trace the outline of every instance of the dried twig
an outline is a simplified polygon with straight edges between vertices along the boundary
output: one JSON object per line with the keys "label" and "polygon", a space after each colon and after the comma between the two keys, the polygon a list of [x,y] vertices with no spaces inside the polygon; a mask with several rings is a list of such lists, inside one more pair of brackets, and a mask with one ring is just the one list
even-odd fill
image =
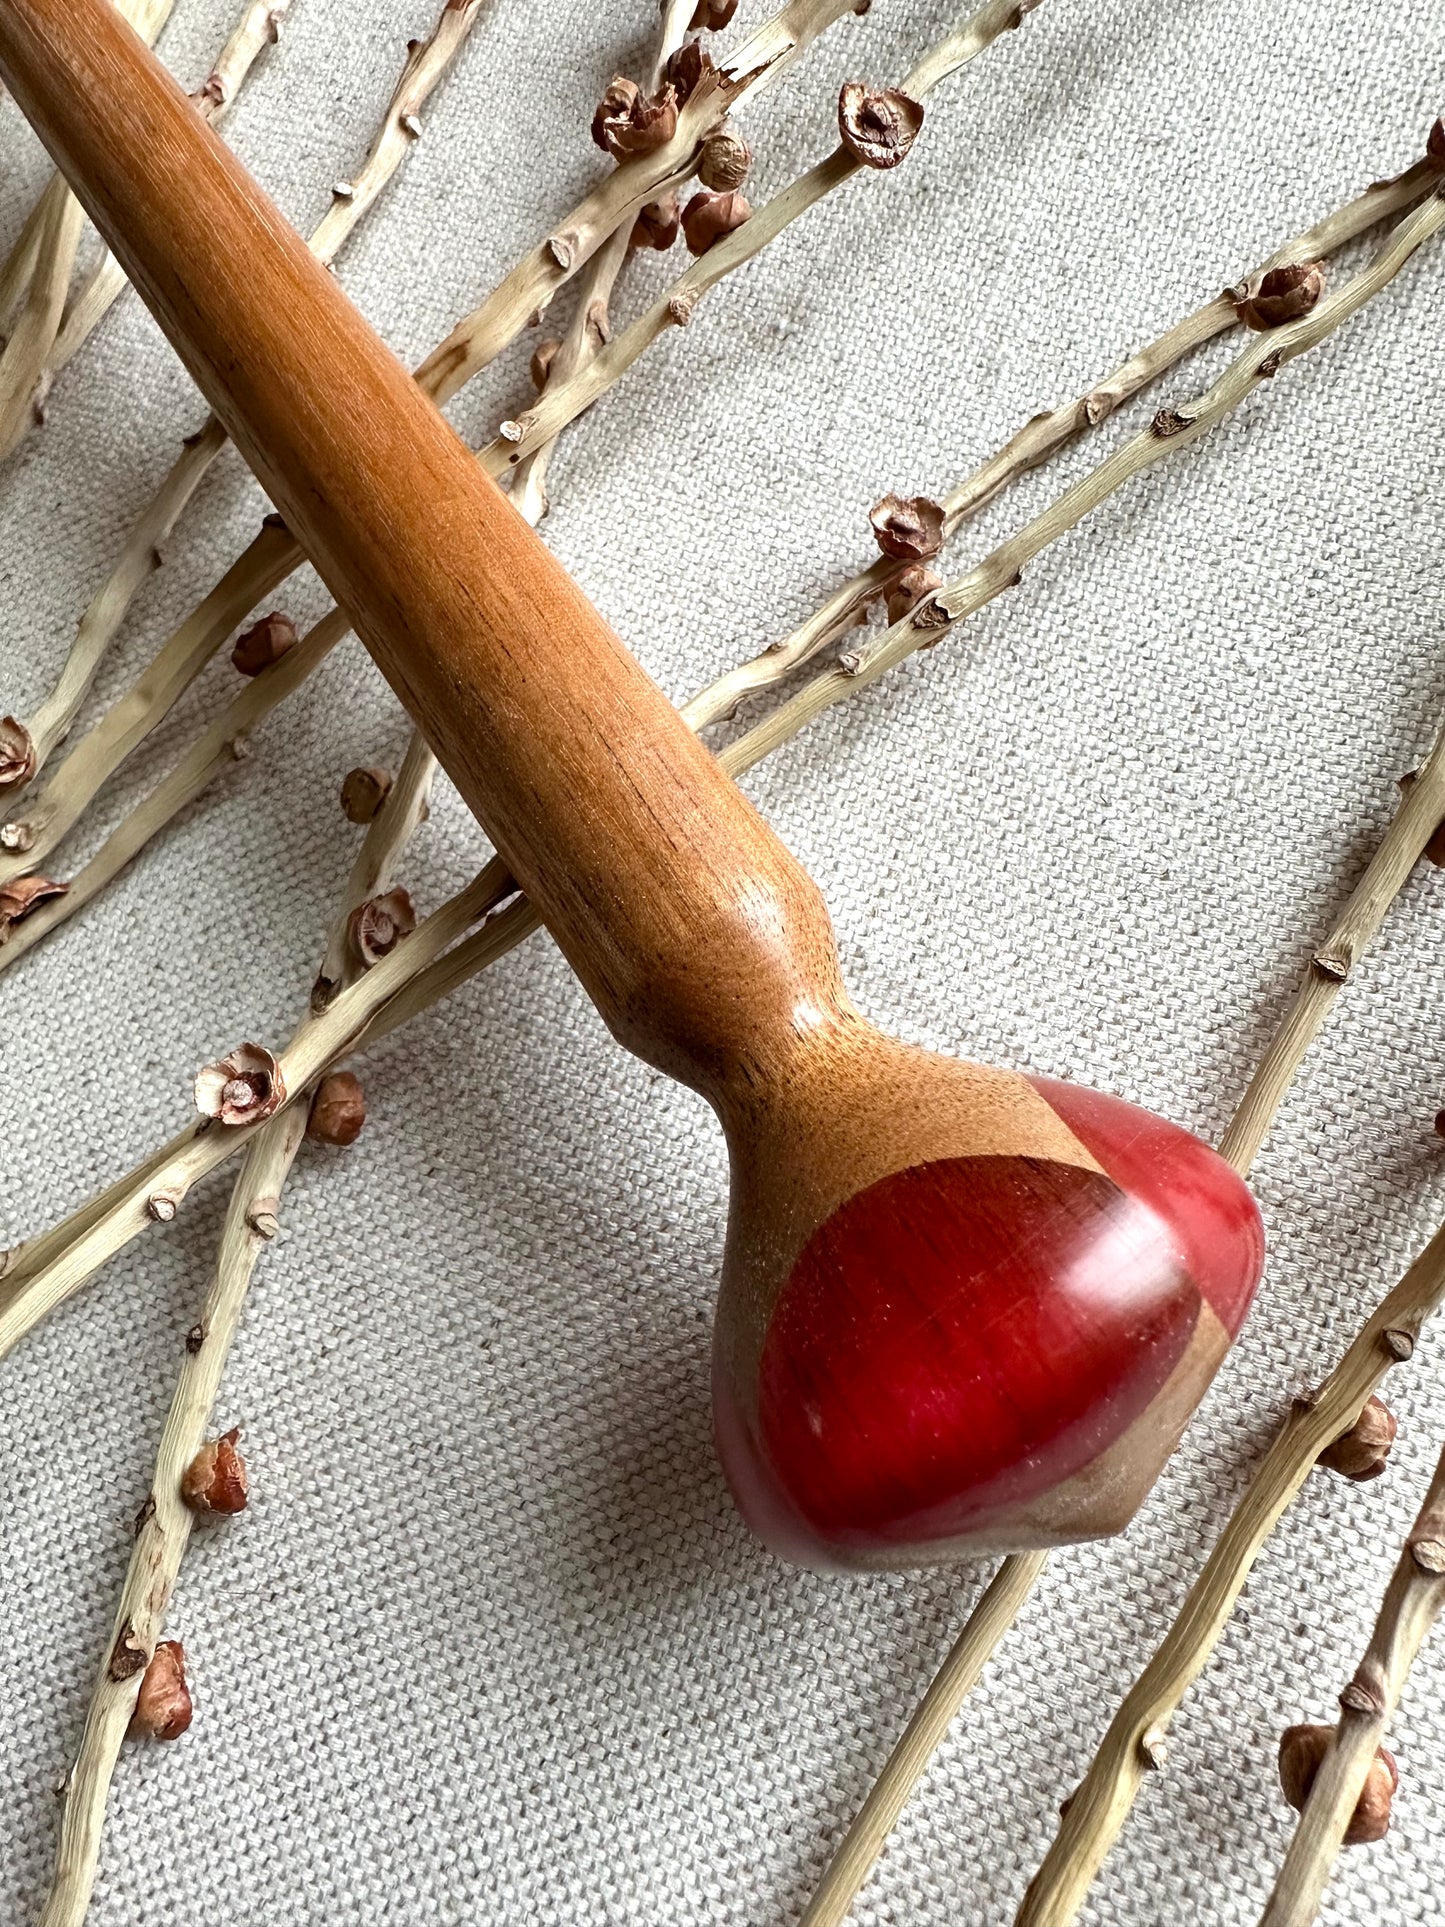
{"label": "dried twig", "polygon": [[813,678],[735,744],[745,768],[834,703],[854,693],[917,650],[933,646],[953,628],[1018,581],[1024,566],[1125,484],[1169,454],[1192,445],[1266,381],[1323,340],[1392,280],[1418,249],[1445,225],[1445,198],[1437,191],[1394,227],[1370,264],[1298,321],[1258,336],[1205,392],[1181,409],[1161,408],[1148,428],[1133,437],[965,575],[926,599],[917,609]]}
{"label": "dried twig", "polygon": [[[128,696],[97,727],[44,792],[35,796],[23,814],[0,829],[0,845],[12,853],[0,866],[9,875],[42,861],[150,725],[165,713],[252,603],[239,606],[232,593],[215,590]],[[36,773],[70,729],[108,646],[119,632],[135,595],[160,562],[159,544],[167,538],[227,442],[225,430],[213,414],[196,435],[188,437],[180,457],[133,527],[115,563],[85,613],[56,686],[28,724]],[[467,38],[484,0],[448,0],[430,37],[409,46],[405,65],[365,162],[344,193],[338,190],[309,244],[318,258],[330,265],[397,170],[421,132],[419,114]],[[253,51],[263,45],[291,0],[254,0],[199,97],[218,113],[234,96]],[[293,552],[288,537],[262,531],[247,581],[267,580],[257,599],[282,578],[270,575],[270,555]]]}
{"label": "dried twig", "polygon": [[148,842],[213,783],[220,772],[247,754],[249,734],[268,712],[295,691],[350,630],[349,620],[334,609],[277,662],[246,682],[240,691],[204,729],[162,781],[126,817],[70,882],[67,894],[50,899],[9,928],[0,942],[0,974],[13,965],[57,926],[88,904],[128,865]]}
{"label": "dried twig", "polygon": [[[28,221],[7,265],[5,312],[20,304],[20,316],[0,357],[0,459],[4,459],[22,439],[32,417],[32,401],[58,336],[84,224],[84,212],[58,174],[42,195],[33,226]],[[121,15],[152,46],[173,9],[174,0],[114,0]]]}
{"label": "dried twig", "polygon": [[751,94],[776,79],[818,35],[848,12],[860,11],[858,0],[793,0],[755,33],[718,70],[705,74],[680,110],[672,138],[652,152],[623,162],[509,272],[482,304],[465,318],[418,370],[418,379],[426,391],[443,400],[483,369],[522,331],[531,316],[545,308],[560,288],[620,226],[628,226],[641,206],[688,179],[703,137]]}
{"label": "dried twig", "polygon": [[1445,1455],[1444,1451],[1386,1591],[1365,1656],[1340,1698],[1341,1715],[1333,1744],[1317,1771],[1293,1839],[1258,1927],[1310,1927],[1379,1746],[1417,1656],[1445,1601]]}
{"label": "dried twig", "polygon": [[[73,1769],[67,1779],[55,1874],[40,1927],[81,1927],[94,1883],[108,1791],[135,1698],[142,1662],[149,1659],[161,1634],[193,1520],[181,1496],[181,1477],[204,1441],[255,1264],[263,1244],[275,1235],[281,1193],[306,1124],[310,1087],[298,1091],[295,1102],[255,1131],[231,1196],[212,1284],[198,1322],[188,1336],[182,1369],[162,1435],[149,1498],[141,1513],[135,1546]],[[428,750],[415,745],[361,844],[333,928],[327,956],[343,949],[348,917],[356,903],[387,887],[409,838],[424,815],[436,765]],[[124,1645],[132,1670],[118,1679],[110,1659]]]}
{"label": "dried twig", "polygon": [[28,214],[8,256],[0,267],[0,335],[8,328],[28,291],[39,259],[39,246],[41,230],[54,204],[69,192],[64,176],[56,172],[50,179]]}
{"label": "dried twig", "polygon": [[[610,338],[609,305],[613,288],[630,251],[631,223],[624,221],[592,256],[580,273],[576,309],[547,376],[549,381],[566,382],[582,371]],[[547,475],[556,436],[534,448],[514,472],[511,490],[512,502],[534,527],[544,518],[548,510]],[[654,93],[664,84],[666,65],[687,38],[695,0],[662,0],[659,29],[650,76],[650,91]]]}
{"label": "dried twig", "polygon": [[1016,1621],[1046,1564],[1046,1554],[1036,1552],[1009,1557],[1000,1565],[842,1840],[800,1921],[798,1927],[834,1927],[843,1920],[886,1843],[914,1789],[948,1731],[959,1706],[976,1685],[996,1644]]}
{"label": "dried twig", "polygon": [[[245,85],[262,54],[279,39],[281,26],[293,0],[248,0],[237,25],[218,56],[208,76],[193,97],[198,112],[213,126],[221,121]],[[28,419],[41,421],[55,378],[76,355],[128,285],[123,271],[108,250],[103,247],[73,300],[68,305],[49,356],[36,379]]]}
{"label": "dried twig", "polygon": [[297,546],[279,522],[270,517],[251,545],[171,637],[129,689],[57,765],[46,783],[25,799],[16,814],[0,826],[0,882],[8,881],[39,865],[76,823],[110,777],[161,721],[241,620],[296,567]]}
{"label": "dried twig", "polygon": [[[540,442],[549,439],[623,375],[656,339],[671,327],[688,323],[703,295],[734,270],[756,256],[792,222],[865,168],[864,162],[844,144],[752,214],[750,220],[713,244],[615,341],[596,357],[589,368],[569,381],[550,380],[536,402],[515,420],[504,424],[502,435],[482,456],[492,471],[521,462]],[[990,0],[957,31],[935,46],[901,83],[901,92],[919,100],[1021,22],[1024,12],[1016,0]]]}
{"label": "dried twig", "polygon": [[[1207,342],[1239,324],[1239,303],[1276,266],[1324,259],[1377,224],[1408,209],[1439,181],[1439,169],[1424,159],[1390,180],[1379,182],[1281,246],[1266,262],[1174,325],[1077,398],[1033,417],[1004,445],[943,497],[946,539],[1015,482],[1081,436],[1101,425],[1119,408]],[[783,682],[799,667],[851,631],[896,582],[907,563],[880,556],[832,594],[806,622],[721,679],[687,710],[695,729],[733,716],[742,700]]]}
{"label": "dried twig", "polygon": [[68,192],[49,197],[37,231],[34,267],[16,324],[0,356],[0,461],[7,457],[21,441],[33,418],[33,395],[59,329],[85,219],[79,203]]}
{"label": "dried twig", "polygon": [[360,905],[388,890],[399,854],[426,815],[438,762],[419,731],[413,731],[398,775],[367,833],[348,882],[339,916],[334,923],[313,995],[319,1001],[328,1002],[352,975],[346,933],[350,914]]}
{"label": "dried twig", "polygon": [[435,25],[425,40],[409,42],[403,71],[385,109],[379,129],[357,174],[332,186],[332,204],[313,233],[308,246],[321,262],[331,264],[423,134],[422,112],[464,46],[486,0],[446,0]]}
{"label": "dried twig", "polygon": [[[626,228],[620,228],[593,256],[580,275],[576,310],[551,364],[548,381],[566,381],[580,371],[607,341],[609,333],[609,303],[613,287],[629,253],[630,233]],[[548,512],[546,477],[556,440],[555,436],[535,447],[514,473],[510,495],[515,506],[535,526]]]}
{"label": "dried twig", "polygon": [[43,768],[72,725],[106,651],[139,590],[161,564],[161,544],[167,540],[225,442],[225,433],[212,418],[198,435],[187,439],[181,456],[131,530],[113,567],[81,618],[74,641],[54,686],[27,721],[34,775]]}
{"label": "dried twig", "polygon": [[204,1442],[250,1279],[263,1246],[275,1232],[278,1197],[306,1126],[306,1107],[302,1103],[263,1126],[250,1145],[227,1212],[214,1274],[197,1324],[188,1338],[177,1385],[163,1429],[151,1490],[138,1518],[135,1542],[101,1669],[91,1699],[76,1761],[66,1780],[53,1885],[40,1918],[40,1927],[82,1927],[93,1889],[110,1780],[131,1718],[143,1671],[159,1639],[194,1518],[181,1496],[182,1475]]}

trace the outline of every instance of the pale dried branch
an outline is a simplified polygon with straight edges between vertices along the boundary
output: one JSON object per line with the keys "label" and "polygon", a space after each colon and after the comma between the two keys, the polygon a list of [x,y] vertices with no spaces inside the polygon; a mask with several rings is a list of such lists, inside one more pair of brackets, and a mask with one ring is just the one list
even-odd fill
{"label": "pale dried branch", "polygon": [[69,191],[63,176],[56,172],[50,179],[28,214],[8,256],[0,267],[0,336],[8,329],[27,294],[38,262],[41,232],[54,207]]}
{"label": "pale dried branch", "polygon": [[1445,815],[1445,733],[1441,732],[1330,933],[1312,954],[1296,996],[1253,1075],[1218,1149],[1242,1173],[1249,1169],[1301,1061],[1358,962],[1376,936],[1389,909],[1398,896]]}
{"label": "pale dried branch", "polygon": [[[295,566],[300,553],[287,534],[265,529],[242,560],[173,637],[133,690],[89,735],[46,788],[0,830],[0,873],[9,878],[44,860],[125,757],[165,714],[241,618]],[[187,439],[180,457],[132,529],[116,562],[87,610],[55,688],[29,723],[36,773],[71,727],[104,653],[121,628],[135,595],[158,563],[159,549],[227,442],[226,432],[213,414],[197,434]],[[447,0],[428,39],[410,43],[403,71],[364,163],[345,195],[337,193],[309,243],[319,259],[331,264],[420,137],[420,112],[444,77],[475,23],[485,0]],[[255,1],[217,65],[215,95],[223,103],[234,97],[245,52],[264,41],[267,23],[274,25],[285,6]],[[238,579],[250,583],[251,601],[238,603],[233,590]],[[289,558],[277,575],[275,557]]]}
{"label": "pale dried branch", "polygon": [[52,690],[31,715],[26,726],[31,740],[34,773],[39,774],[69,731],[112,639],[117,633],[138,591],[162,563],[161,546],[170,536],[227,438],[213,417],[197,435],[187,438],[181,456],[132,528],[110,572],[81,617],[75,639]]}
{"label": "pale dried branch", "polygon": [[[213,125],[219,123],[234,102],[264,51],[279,39],[280,26],[293,0],[248,0],[236,28],[223,47],[205,81],[193,96],[198,112]],[[37,379],[32,401],[33,414],[43,409],[56,376],[75,356],[128,285],[124,273],[107,248],[102,248],[72,301],[68,305],[53,346]]]}
{"label": "pale dried branch", "polygon": [[340,915],[336,919],[319,974],[314,998],[323,1004],[330,1001],[348,979],[347,925],[352,910],[389,889],[399,857],[415,828],[425,819],[438,764],[421,732],[413,731],[399,772],[365,838],[344,892]]}
{"label": "pale dried branch", "polygon": [[[550,439],[623,375],[658,338],[674,326],[687,324],[703,294],[759,253],[798,217],[866,167],[847,146],[843,145],[750,215],[748,221],[712,245],[620,336],[569,380],[550,380],[534,405],[504,426],[502,435],[483,453],[482,461],[495,474],[522,461],[541,443]],[[918,100],[1020,23],[1024,11],[1015,0],[990,0],[960,28],[932,49],[901,84],[901,91]]]}
{"label": "pale dried branch", "polygon": [[[569,380],[593,359],[609,339],[609,304],[614,284],[628,256],[631,232],[623,226],[595,253],[578,278],[577,306],[547,375],[548,382]],[[510,494],[513,503],[534,527],[544,518],[548,508],[546,477],[556,442],[555,436],[534,448],[514,472]]]}
{"label": "pale dried branch", "polygon": [[1181,409],[1160,409],[1149,426],[1129,440],[970,571],[929,598],[914,611],[813,678],[732,746],[744,769],[833,704],[854,694],[911,654],[940,642],[954,627],[1018,582],[1024,567],[1124,485],[1168,455],[1191,446],[1288,363],[1320,343],[1392,280],[1419,248],[1445,225],[1445,200],[1437,190],[1393,228],[1371,263],[1300,320],[1257,337],[1206,391]]}
{"label": "pale dried branch", "polygon": [[334,609],[279,660],[245,683],[242,689],[202,731],[163,780],[121,822],[71,881],[66,895],[54,897],[11,926],[0,944],[0,974],[8,969],[54,929],[86,906],[127,867],[152,838],[213,784],[219,774],[247,754],[250,733],[271,710],[296,691],[350,630],[349,620]]}
{"label": "pale dried branch", "polygon": [[[1026,474],[1093,429],[1205,343],[1239,324],[1239,303],[1277,266],[1324,259],[1380,223],[1408,209],[1439,182],[1439,170],[1423,159],[1393,178],[1377,183],[1283,245],[1238,284],[1222,291],[1171,327],[1074,400],[1033,417],[1012,438],[944,496],[945,539]],[[802,665],[850,632],[894,585],[908,564],[881,556],[830,595],[807,621],[717,682],[688,708],[688,719],[696,729],[732,717],[742,700],[784,682]]]}
{"label": "pale dried branch", "polygon": [[1414,1663],[1445,1601],[1445,1455],[1443,1451],[1422,1505],[1387,1588],[1365,1656],[1340,1698],[1341,1715],[1332,1746],[1317,1770],[1286,1857],[1258,1927],[1311,1927],[1376,1754]]}
{"label": "pale dried branch", "polygon": [[835,1852],[799,1923],[799,1927],[838,1927],[883,1849],[910,1796],[944,1738],[965,1698],[977,1683],[994,1648],[1020,1614],[1046,1564],[1046,1554],[1035,1552],[1008,1557],[1001,1563]]}
{"label": "pale dried branch", "polygon": [[859,11],[858,0],[792,0],[716,70],[705,74],[680,111],[672,138],[652,152],[626,160],[528,253],[475,311],[463,319],[418,371],[418,381],[440,402],[451,395],[495,359],[611,234],[631,221],[643,205],[686,180],[692,172],[703,137],[752,94],[778,78],[809,44],[844,14]]}
{"label": "pale dried branch", "polygon": [[446,0],[434,28],[425,40],[409,42],[404,68],[361,169],[348,181],[338,182],[332,190],[332,205],[314,231],[308,245],[321,262],[331,264],[423,134],[422,112],[466,42],[487,0]]}
{"label": "pale dried branch", "polygon": [[83,1927],[94,1885],[109,1787],[135,1704],[142,1673],[162,1633],[176,1578],[195,1520],[180,1491],[185,1471],[204,1443],[252,1274],[261,1251],[275,1231],[279,1195],[306,1126],[304,1102],[273,1119],[253,1136],[226,1215],[215,1271],[198,1321],[186,1343],[179,1377],[161,1436],[151,1490],[139,1514],[135,1540],[105,1654],[87,1712],[77,1758],[65,1782],[55,1872],[39,1927]]}
{"label": "pale dried branch", "polygon": [[[0,1357],[103,1264],[156,1220],[148,1208],[150,1199],[163,1194],[178,1211],[196,1183],[242,1149],[258,1126],[217,1126],[199,1119],[63,1225],[13,1251],[0,1271]],[[348,1055],[382,1009],[424,965],[454,943],[514,887],[502,866],[495,864],[419,925],[413,933],[324,1008],[305,1015],[280,1060],[289,1105],[324,1070]]]}
{"label": "pale dried branch", "polygon": [[241,620],[297,566],[299,552],[287,529],[270,518],[252,544],[170,638],[132,686],[56,766],[48,781],[23,800],[19,809],[0,826],[0,883],[38,866],[74,826],[99,791],[131,753],[154,730]]}
{"label": "pale dried branch", "polygon": [[[150,1496],[141,1513],[135,1546],[114,1621],[115,1629],[91,1700],[76,1761],[66,1782],[55,1875],[40,1927],[82,1927],[98,1863],[108,1792],[139,1682],[139,1672],[117,1680],[109,1659],[120,1646],[148,1660],[162,1631],[193,1521],[181,1493],[181,1478],[204,1440],[261,1245],[275,1235],[281,1192],[307,1122],[313,1083],[295,1092],[292,1103],[254,1132],[229,1205],[211,1291],[188,1341],[179,1380],[161,1437]],[[354,905],[386,887],[413,832],[425,816],[437,762],[419,735],[414,735],[402,768],[364,837],[334,922],[323,970],[334,966],[337,988],[357,977],[360,967],[344,943]],[[181,1200],[156,1181],[148,1187],[148,1215],[161,1221],[174,1216]]]}
{"label": "pale dried branch", "polygon": [[688,36],[695,0],[661,0],[659,28],[650,77],[650,91],[654,93],[662,86],[668,61],[683,44]]}
{"label": "pale dried branch", "polygon": [[80,204],[68,192],[51,198],[38,228],[35,259],[26,294],[12,332],[0,356],[0,461],[16,449],[34,418],[34,394],[60,326],[85,220]]}
{"label": "pale dried branch", "polygon": [[[33,399],[59,332],[84,225],[84,213],[58,174],[43,192],[34,227],[28,221],[6,268],[3,309],[8,314],[19,306],[19,317],[0,357],[0,461],[9,455],[23,437],[32,419]],[[173,9],[174,0],[114,0],[120,14],[152,46]]]}

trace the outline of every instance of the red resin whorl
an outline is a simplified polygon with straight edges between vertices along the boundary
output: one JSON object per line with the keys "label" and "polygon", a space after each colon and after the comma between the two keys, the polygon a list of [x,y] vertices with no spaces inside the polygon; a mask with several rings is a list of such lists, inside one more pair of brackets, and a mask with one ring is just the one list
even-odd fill
{"label": "red resin whorl", "polygon": [[[1199,1371],[1183,1411],[1192,1408],[1248,1310],[1263,1262],[1263,1237],[1256,1206],[1241,1178],[1198,1138],[1125,1102],[1042,1078],[1030,1081],[1103,1169],[1003,1154],[943,1159],[891,1173],[848,1200],[807,1240],[774,1305],[763,1342],[755,1431],[719,1381],[718,1445],[746,1518],[779,1552],[814,1565],[925,1563],[978,1550],[1088,1536],[1050,1527],[1048,1497],[1068,1480],[1100,1482],[1101,1531],[1117,1529],[1143,1497],[1175,1440],[1177,1387]],[[1137,1435],[1140,1469],[1115,1469]]]}

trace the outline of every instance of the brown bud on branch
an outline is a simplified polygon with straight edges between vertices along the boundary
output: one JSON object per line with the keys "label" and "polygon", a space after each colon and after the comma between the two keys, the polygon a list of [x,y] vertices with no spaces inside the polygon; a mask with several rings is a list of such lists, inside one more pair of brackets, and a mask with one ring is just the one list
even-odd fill
{"label": "brown bud on branch", "polygon": [[843,84],[838,101],[838,127],[843,144],[862,164],[875,169],[887,169],[899,165],[908,155],[924,122],[924,107],[908,95],[896,89],[871,89],[861,82],[853,81]]}
{"label": "brown bud on branch", "polygon": [[10,927],[24,918],[43,902],[68,894],[69,884],[35,873],[15,878],[0,886],[0,946],[6,941]]}
{"label": "brown bud on branch", "polygon": [[870,511],[869,518],[877,544],[883,554],[897,560],[922,561],[935,556],[942,547],[946,512],[941,503],[923,496],[904,498],[890,494],[880,499]]}
{"label": "brown bud on branch", "polygon": [[656,96],[645,96],[635,82],[619,74],[610,82],[594,114],[591,129],[593,141],[619,161],[654,152],[672,138],[677,126],[678,98],[675,88],[666,84]]}
{"label": "brown bud on branch", "polygon": [[736,12],[738,0],[699,0],[689,24],[689,31],[719,31],[727,27]]}
{"label": "brown bud on branch", "polygon": [[676,192],[670,192],[656,200],[648,203],[639,210],[631,234],[631,245],[635,248],[645,248],[663,252],[670,249],[676,240],[680,226],[680,210]]}
{"label": "brown bud on branch", "polygon": [[942,577],[935,571],[920,564],[915,564],[904,571],[888,593],[886,608],[889,623],[894,624],[904,619],[923,600],[942,586]]}
{"label": "brown bud on branch", "polygon": [[1372,1395],[1366,1402],[1354,1424],[1338,1437],[1319,1454],[1317,1462],[1355,1482],[1366,1482],[1383,1473],[1399,1427],[1393,1412],[1377,1397]]}
{"label": "brown bud on branch", "polygon": [[1323,292],[1326,270],[1321,262],[1289,264],[1272,269],[1263,276],[1256,290],[1236,304],[1240,319],[1253,330],[1261,332],[1295,321],[1312,310]]}
{"label": "brown bud on branch", "polygon": [[184,1649],[179,1641],[166,1641],[158,1644],[144,1674],[128,1731],[131,1738],[150,1738],[167,1742],[176,1740],[188,1729],[192,1721],[193,1707],[186,1679]]}
{"label": "brown bud on branch", "polygon": [[704,187],[723,192],[735,191],[744,184],[751,167],[752,153],[748,143],[728,126],[716,130],[704,140],[699,157],[698,178]]}
{"label": "brown bud on branch", "polygon": [[253,1043],[243,1043],[224,1058],[201,1068],[194,1083],[195,1104],[202,1114],[232,1127],[260,1122],[274,1114],[285,1100],[285,1085],[279,1062],[269,1050]]}
{"label": "brown bud on branch", "polygon": [[706,74],[715,71],[714,63],[699,39],[687,40],[670,58],[664,70],[665,81],[674,89],[679,107],[685,104]]}
{"label": "brown bud on branch", "polygon": [[681,220],[686,245],[693,256],[701,256],[725,235],[742,226],[751,216],[752,210],[746,198],[739,192],[717,193],[701,189],[691,197],[682,213]]}
{"label": "brown bud on branch", "polygon": [[365,1124],[367,1112],[364,1090],[358,1078],[348,1070],[328,1073],[318,1084],[308,1117],[306,1135],[313,1140],[337,1146],[345,1146],[354,1142]]}
{"label": "brown bud on branch", "polygon": [[241,674],[249,677],[257,675],[277,661],[296,645],[298,638],[296,629],[290,618],[279,612],[272,612],[247,629],[238,639],[233,649],[231,658],[233,665]]}
{"label": "brown bud on branch", "polygon": [[362,766],[351,769],[343,780],[340,792],[340,801],[343,814],[352,824],[365,825],[373,821],[389,794],[394,780],[391,772],[375,766]]}
{"label": "brown bud on branch", "polygon": [[408,891],[397,888],[355,907],[348,920],[347,931],[349,944],[357,959],[369,967],[391,952],[401,940],[416,928],[416,916]]}
{"label": "brown bud on branch", "polygon": [[[1278,1762],[1280,1785],[1286,1799],[1297,1811],[1303,1811],[1313,1782],[1334,1738],[1335,1728],[1327,1725],[1301,1724],[1289,1727],[1280,1739]],[[1378,1747],[1344,1838],[1345,1845],[1368,1844],[1382,1839],[1389,1828],[1391,1803],[1400,1780],[1396,1763],[1387,1749]]]}
{"label": "brown bud on branch", "polygon": [[234,1428],[226,1434],[204,1445],[191,1462],[182,1478],[182,1499],[191,1510],[201,1516],[217,1515],[232,1516],[244,1510],[249,1502],[248,1478],[245,1460],[237,1448],[240,1435],[239,1428]]}
{"label": "brown bud on branch", "polygon": [[20,788],[35,774],[36,758],[30,730],[14,716],[8,715],[0,719],[0,791]]}
{"label": "brown bud on branch", "polygon": [[1445,118],[1436,118],[1427,137],[1426,150],[1427,158],[1437,168],[1445,170]]}

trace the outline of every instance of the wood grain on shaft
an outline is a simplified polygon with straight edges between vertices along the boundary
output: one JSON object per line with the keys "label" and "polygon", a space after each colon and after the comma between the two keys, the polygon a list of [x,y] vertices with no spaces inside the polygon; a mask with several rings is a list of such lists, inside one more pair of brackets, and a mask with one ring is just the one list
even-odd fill
{"label": "wood grain on shaft", "polygon": [[634,1050],[720,1097],[815,1014],[824,1020],[843,1007],[831,932],[815,888],[428,400],[107,0],[0,0],[0,72],[231,434],[544,919],[614,1032]]}

